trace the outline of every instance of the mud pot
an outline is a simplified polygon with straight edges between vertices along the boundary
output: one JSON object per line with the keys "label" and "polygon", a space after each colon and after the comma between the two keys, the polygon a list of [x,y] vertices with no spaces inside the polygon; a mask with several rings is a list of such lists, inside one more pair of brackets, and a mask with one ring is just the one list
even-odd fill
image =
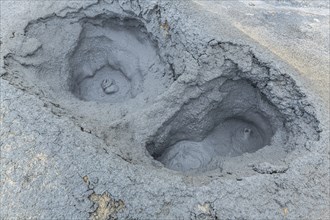
{"label": "mud pot", "polygon": [[[53,15],[30,22],[25,29],[25,34],[21,41],[21,46],[15,54],[10,54],[5,58],[7,71],[12,73],[3,76],[13,84],[39,96],[53,106],[55,114],[68,115],[84,130],[94,134],[110,145],[117,143],[119,151],[125,155],[130,154],[132,159],[148,165],[161,163],[165,168],[187,174],[204,174],[209,171],[220,172],[227,170],[243,172],[246,166],[259,161],[279,163],[300,143],[318,139],[318,121],[313,114],[312,106],[304,99],[305,95],[288,74],[282,73],[258,59],[247,45],[195,38],[191,40],[184,36],[182,30],[170,27],[168,21],[161,19],[158,6],[143,16],[122,12],[101,11],[90,8],[87,13],[75,12],[62,16]],[[159,108],[160,104],[162,109],[156,115],[147,109]]]}

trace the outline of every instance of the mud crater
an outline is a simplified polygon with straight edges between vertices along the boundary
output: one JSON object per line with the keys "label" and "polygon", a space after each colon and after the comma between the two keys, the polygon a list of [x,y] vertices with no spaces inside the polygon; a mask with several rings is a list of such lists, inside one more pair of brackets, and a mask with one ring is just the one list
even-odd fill
{"label": "mud crater", "polygon": [[[90,106],[94,103],[117,104],[117,110],[127,103],[133,103],[140,108],[167,90],[173,81],[171,70],[167,64],[166,58],[160,54],[160,49],[155,36],[148,31],[145,25],[140,19],[128,16],[123,16],[115,13],[105,14],[100,14],[90,17],[78,13],[63,17],[52,16],[31,22],[25,29],[25,37],[16,54],[10,54],[6,59],[8,66],[15,67],[23,66],[27,71],[20,73],[25,82],[36,85],[39,90],[54,101],[59,102],[67,109],[76,111],[78,106]],[[80,114],[87,115],[82,110]]]}
{"label": "mud crater", "polygon": [[239,156],[245,153],[253,153],[271,143],[273,135],[279,130],[279,132],[285,132],[283,116],[269,102],[260,92],[257,88],[253,87],[247,80],[230,80],[224,78],[220,78],[203,86],[206,92],[196,99],[192,100],[181,109],[164,127],[159,130],[157,135],[151,145],[147,146],[148,150],[154,158],[164,164],[166,168],[184,172],[200,172],[215,169],[221,167],[222,159],[228,157],[234,157]]}
{"label": "mud crater", "polygon": [[145,29],[142,24],[136,20],[128,19],[120,21],[119,19],[109,19],[107,20],[90,20],[84,23],[79,42],[77,46],[69,59],[71,78],[69,82],[72,93],[80,99],[87,101],[110,102],[112,103],[119,102],[134,98],[144,90],[144,81],[148,76],[151,71],[152,66],[159,64],[158,56],[156,50],[156,46],[149,38]]}

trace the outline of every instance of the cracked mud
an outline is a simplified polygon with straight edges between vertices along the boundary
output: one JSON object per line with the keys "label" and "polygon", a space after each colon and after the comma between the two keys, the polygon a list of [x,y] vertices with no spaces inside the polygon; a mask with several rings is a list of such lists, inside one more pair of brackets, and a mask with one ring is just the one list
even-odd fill
{"label": "cracked mud", "polygon": [[[1,76],[2,86],[6,88],[4,95],[4,129],[1,134],[5,179],[2,198],[5,218],[60,218],[93,219],[132,218],[144,219],[157,218],[163,219],[184,218],[200,219],[207,218],[279,218],[287,215],[290,209],[292,219],[324,212],[328,202],[324,199],[313,199],[316,193],[326,199],[324,179],[318,185],[312,181],[328,168],[320,152],[325,151],[323,116],[319,112],[300,80],[290,68],[280,68],[282,61],[266,53],[260,53],[261,47],[233,30],[229,24],[211,14],[201,15],[193,1],[171,2],[148,2],[119,0],[90,3],[78,8],[69,6],[58,9],[57,13],[38,14],[23,27],[22,34],[10,38],[13,42],[9,52],[4,55],[4,72]],[[211,29],[213,25],[229,31],[221,32]],[[26,160],[19,160],[19,155],[26,155]],[[229,33],[233,33],[239,40],[234,40]],[[17,198],[13,190],[20,191]],[[305,195],[301,200],[298,195]]]}

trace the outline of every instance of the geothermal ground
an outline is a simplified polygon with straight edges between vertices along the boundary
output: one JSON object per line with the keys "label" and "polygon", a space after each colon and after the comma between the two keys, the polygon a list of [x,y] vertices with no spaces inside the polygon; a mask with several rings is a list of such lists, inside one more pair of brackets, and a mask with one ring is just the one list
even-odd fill
{"label": "geothermal ground", "polygon": [[270,1],[215,1],[189,0],[183,1],[141,0],[35,1],[1,0],[1,101],[0,116],[1,174],[0,219],[319,219],[327,219],[330,214],[329,143],[330,70],[329,63],[329,2],[296,0]]}

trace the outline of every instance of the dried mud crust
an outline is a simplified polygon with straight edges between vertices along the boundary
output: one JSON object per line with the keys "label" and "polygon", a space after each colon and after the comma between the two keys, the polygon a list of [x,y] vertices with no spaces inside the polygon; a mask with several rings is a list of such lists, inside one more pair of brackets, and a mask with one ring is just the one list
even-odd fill
{"label": "dried mud crust", "polygon": [[[93,5],[63,15],[50,15],[30,22],[25,29],[25,35],[18,40],[19,47],[5,57],[6,73],[1,77],[23,92],[22,98],[29,104],[38,101],[38,107],[44,106],[43,112],[50,110],[45,117],[31,117],[31,121],[56,120],[60,139],[54,139],[54,147],[64,148],[60,153],[52,152],[56,164],[66,176],[55,181],[57,187],[64,182],[66,187],[60,196],[69,198],[64,204],[72,204],[64,207],[72,218],[104,216],[108,218],[115,216],[126,218],[204,218],[226,218],[268,217],[258,208],[264,205],[274,212],[273,216],[282,216],[282,210],[294,210],[295,205],[283,199],[282,191],[290,196],[302,208],[302,202],[295,195],[296,185],[303,194],[311,193],[298,185],[308,182],[308,178],[304,179],[293,175],[299,169],[303,173],[310,172],[301,167],[301,151],[319,140],[321,131],[313,106],[288,72],[283,72],[255,55],[253,48],[247,45],[214,38],[193,28],[194,21],[179,11],[169,2],[161,4],[129,1],[101,1]],[[85,182],[76,176],[90,175],[94,190],[80,186]],[[41,216],[47,216],[52,205],[36,203]],[[322,162],[302,157],[310,164],[312,174]],[[40,141],[39,148],[47,146],[48,136],[53,135],[52,130],[46,130],[46,137]],[[60,209],[50,214],[57,218],[63,218]],[[323,186],[312,184],[312,191],[316,192]],[[251,195],[258,199],[251,205],[243,205],[251,201]],[[276,198],[268,203],[262,203],[275,194]],[[303,216],[305,209],[300,213],[294,213],[294,217]],[[238,212],[237,204],[244,208],[244,212]],[[308,207],[314,207],[318,202],[313,200]],[[51,188],[41,188],[48,193]],[[26,101],[27,95],[33,102]],[[183,155],[191,157],[182,160]],[[33,215],[26,212],[24,217]],[[130,40],[123,42],[124,36]],[[8,211],[5,216],[13,215]],[[50,165],[45,172],[52,169]]]}

